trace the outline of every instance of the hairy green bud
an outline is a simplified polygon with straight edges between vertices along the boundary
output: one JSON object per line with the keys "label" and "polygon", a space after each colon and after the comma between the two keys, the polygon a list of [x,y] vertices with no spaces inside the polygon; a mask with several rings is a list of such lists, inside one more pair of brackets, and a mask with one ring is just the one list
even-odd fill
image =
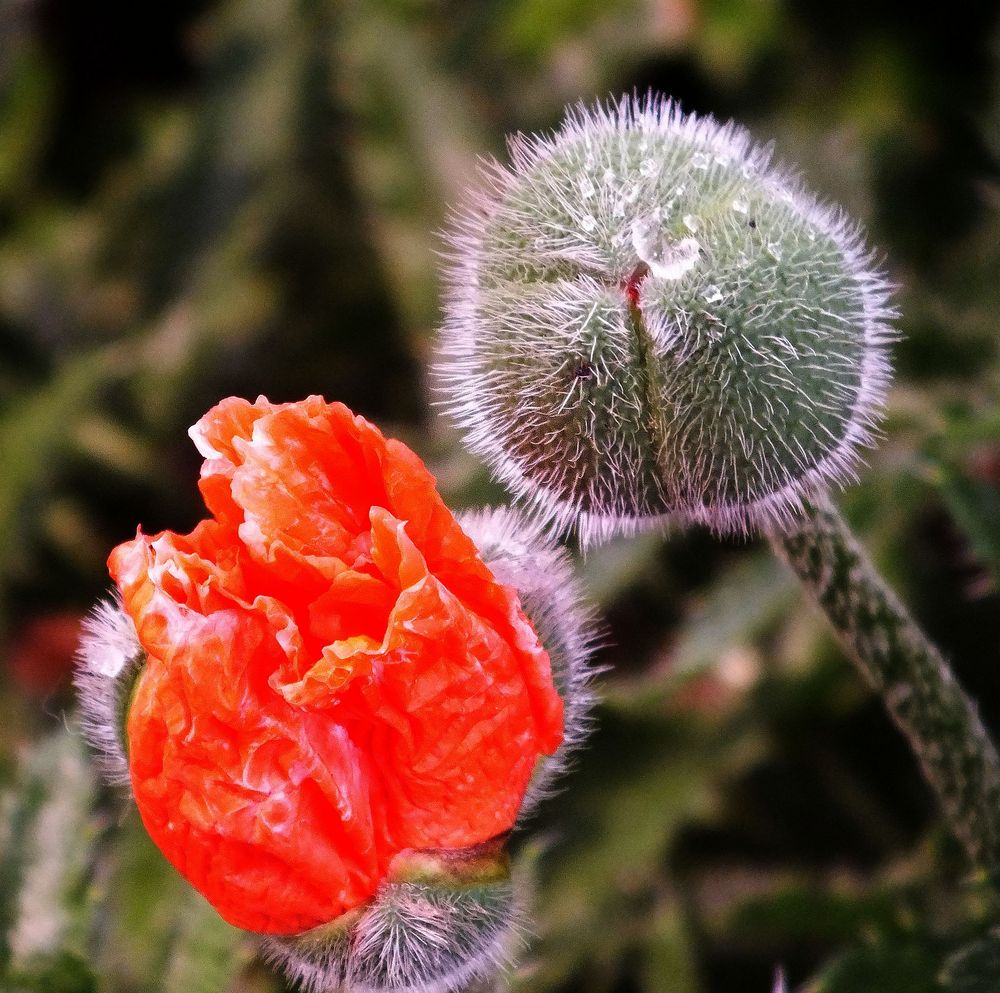
{"label": "hairy green bud", "polygon": [[821,205],[739,127],[681,113],[671,101],[654,97],[571,111],[554,136],[513,138],[510,165],[489,164],[487,190],[476,194],[452,227],[447,277],[449,288],[440,373],[444,405],[467,433],[468,443],[512,490],[559,526],[576,526],[584,542],[635,529],[649,520],[699,522],[723,533],[783,521],[811,493],[850,476],[872,436],[888,384],[889,288],[855,226],[839,210]]}

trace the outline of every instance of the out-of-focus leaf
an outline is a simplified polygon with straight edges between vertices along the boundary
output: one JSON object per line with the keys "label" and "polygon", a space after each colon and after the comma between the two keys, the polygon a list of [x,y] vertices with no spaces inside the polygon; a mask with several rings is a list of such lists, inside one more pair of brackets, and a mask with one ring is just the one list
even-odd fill
{"label": "out-of-focus leaf", "polygon": [[521,0],[521,2],[503,6],[504,16],[497,29],[497,38],[500,44],[514,55],[523,58],[538,58],[549,52],[555,44],[578,35],[597,19],[621,10],[627,11],[634,17],[641,17],[641,9],[635,0],[618,0],[597,4],[589,0]]}
{"label": "out-of-focus leaf", "polygon": [[253,953],[245,934],[222,920],[200,895],[189,889],[179,909],[180,928],[172,947],[162,981],[162,993],[222,993],[229,988],[234,978],[251,960]]}
{"label": "out-of-focus leaf", "polygon": [[154,988],[161,993],[225,993],[253,957],[254,950],[246,935],[225,922],[165,859],[147,835],[134,806],[130,806],[102,858],[102,936],[93,956],[100,975],[112,978],[112,991],[140,991]]}
{"label": "out-of-focus leaf", "polygon": [[95,796],[95,779],[81,740],[67,731],[59,731],[35,746],[25,758],[20,777],[20,802],[13,813],[10,835],[1,862],[3,866],[0,893],[0,967],[7,956],[14,970],[31,970],[33,962],[54,961],[65,951],[83,952],[87,926],[86,912],[90,905],[87,888],[92,840],[97,836],[91,813]]}
{"label": "out-of-focus leaf", "polygon": [[914,942],[909,944],[878,946],[848,952],[838,959],[806,987],[807,993],[945,993],[937,979],[939,960],[937,954],[924,943]]}
{"label": "out-of-focus leaf", "polygon": [[0,990],[4,993],[99,993],[98,980],[88,964],[80,954],[69,951],[61,951],[49,956],[35,956],[23,966],[15,969],[5,976],[0,972]]}
{"label": "out-of-focus leaf", "polygon": [[[773,892],[748,899],[731,913],[725,915],[719,926],[723,934],[739,936],[739,941],[757,947],[783,942],[843,945],[853,941],[859,930],[876,928],[880,931],[895,927],[898,915],[898,894],[873,887],[865,890],[858,879],[852,884],[843,879],[829,881],[777,880]],[[766,883],[766,874],[761,872],[762,881]]]}
{"label": "out-of-focus leaf", "polygon": [[404,317],[415,333],[423,335],[438,316],[437,252],[442,247],[435,233],[443,223],[447,202],[476,180],[476,160],[487,141],[467,91],[436,62],[432,40],[416,30],[388,5],[356,1],[344,4],[337,49],[352,83],[345,87],[345,98],[362,125],[357,141],[350,147],[358,180],[376,209],[372,218],[396,299],[402,306]]}
{"label": "out-of-focus leaf", "polygon": [[660,707],[669,696],[692,679],[717,665],[721,658],[737,646],[753,644],[756,637],[779,617],[800,594],[794,580],[770,552],[762,551],[739,561],[719,576],[703,599],[691,609],[678,631],[674,644],[665,656],[663,664],[639,680],[609,687],[606,698],[610,704],[627,708]]}
{"label": "out-of-focus leaf", "polygon": [[168,962],[172,943],[177,933],[180,908],[184,907],[189,887],[157,849],[143,827],[134,806],[130,806],[102,857],[103,890],[101,938],[95,951],[95,961],[101,974],[115,977],[116,989],[137,990],[157,988]]}
{"label": "out-of-focus leaf", "polygon": [[672,654],[672,670],[676,677],[681,678],[700,672],[713,665],[725,650],[735,644],[747,643],[778,617],[799,595],[798,584],[770,551],[763,551],[743,558],[717,579],[702,602],[691,611],[690,621],[685,624]]}
{"label": "out-of-focus leaf", "polygon": [[974,479],[953,461],[942,459],[934,463],[933,477],[937,483],[942,497],[955,522],[966,536],[973,554],[991,571],[994,587],[1000,571],[1000,486],[984,481]]}
{"label": "out-of-focus leaf", "polygon": [[666,892],[658,899],[645,943],[642,982],[646,993],[698,993],[700,986],[695,951],[688,924],[685,918],[682,906],[675,893]]}
{"label": "out-of-focus leaf", "polygon": [[723,78],[739,78],[752,66],[754,57],[773,40],[783,25],[783,6],[775,0],[702,0],[705,15],[701,29],[692,40],[709,69]]}
{"label": "out-of-focus leaf", "polygon": [[580,567],[589,596],[598,604],[606,605],[623,592],[650,564],[663,543],[663,538],[658,532],[650,532],[638,536],[614,539],[588,550],[580,562]]}
{"label": "out-of-focus leaf", "polygon": [[1000,933],[995,933],[983,939],[967,946],[948,958],[945,964],[941,978],[944,989],[949,993],[998,993],[1000,989]]}
{"label": "out-of-focus leaf", "polygon": [[12,400],[0,419],[0,576],[9,575],[25,530],[27,510],[34,509],[33,500],[71,441],[76,422],[89,410],[102,386],[128,372],[127,351],[117,347],[110,347],[78,358],[63,365],[49,384],[31,394]]}
{"label": "out-of-focus leaf", "polygon": [[[520,988],[535,991],[553,990],[576,976],[580,988],[593,993],[611,989],[626,951],[660,939],[663,961],[690,962],[680,929],[666,941],[663,920],[649,909],[661,899],[663,863],[676,831],[684,823],[711,810],[714,796],[713,778],[750,762],[759,754],[759,743],[750,735],[737,736],[700,727],[694,722],[667,718],[653,719],[604,711],[600,716],[599,743],[575,778],[570,789],[559,797],[554,848],[540,859],[537,916],[538,943]],[[585,984],[578,976],[586,971]]]}
{"label": "out-of-focus leaf", "polygon": [[[54,88],[53,70],[44,51],[29,35],[6,46],[0,36],[0,135],[4,136],[0,144],[0,202],[19,192],[35,179],[36,159],[50,123]],[[4,11],[4,17],[16,18],[18,13]]]}
{"label": "out-of-focus leaf", "polygon": [[79,419],[74,424],[73,439],[76,450],[99,465],[116,473],[138,479],[151,480],[159,467],[150,445],[135,431],[98,412],[94,412]]}
{"label": "out-of-focus leaf", "polygon": [[44,799],[45,793],[41,782],[29,780],[25,783],[15,782],[17,791],[7,790],[0,798],[0,813],[4,814],[0,827],[2,848],[0,846],[0,976],[11,959],[11,938],[18,911],[18,901],[22,879],[26,870],[27,848],[30,827]]}

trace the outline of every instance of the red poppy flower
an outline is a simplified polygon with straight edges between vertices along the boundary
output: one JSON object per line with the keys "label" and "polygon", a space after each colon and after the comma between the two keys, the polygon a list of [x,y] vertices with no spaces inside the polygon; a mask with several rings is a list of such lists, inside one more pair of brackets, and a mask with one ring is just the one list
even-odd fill
{"label": "red poppy flower", "polygon": [[536,761],[557,748],[562,738],[562,703],[552,683],[549,660],[512,591],[495,580],[436,492],[433,478],[415,454],[342,406],[315,398],[284,405],[228,399],[209,412],[190,432],[205,459],[199,486],[212,516],[187,534],[142,535],[114,550],[108,562],[147,657],[131,703],[127,726],[131,784],[144,824],[167,858],[235,925],[258,932],[290,935],[329,921],[372,897],[394,856],[409,849],[458,849],[481,843],[512,828]]}

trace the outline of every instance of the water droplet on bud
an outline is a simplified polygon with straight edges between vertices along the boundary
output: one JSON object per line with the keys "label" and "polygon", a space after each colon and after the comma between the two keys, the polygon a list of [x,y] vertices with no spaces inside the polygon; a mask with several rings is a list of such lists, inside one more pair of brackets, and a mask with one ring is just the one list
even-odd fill
{"label": "water droplet on bud", "polygon": [[699,225],[697,218],[690,214],[686,214],[682,219],[683,223],[688,230],[693,234],[698,231]]}
{"label": "water droplet on bud", "polygon": [[690,237],[677,240],[664,231],[658,219],[651,217],[639,218],[632,226],[632,240],[633,246],[640,259],[646,263],[654,276],[665,279],[677,279],[682,277],[696,265],[700,256],[700,243],[695,239]]}

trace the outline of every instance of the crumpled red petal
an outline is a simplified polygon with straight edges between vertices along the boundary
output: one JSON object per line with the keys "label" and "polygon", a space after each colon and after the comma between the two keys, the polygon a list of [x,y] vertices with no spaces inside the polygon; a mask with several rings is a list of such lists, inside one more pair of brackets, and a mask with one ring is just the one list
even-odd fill
{"label": "crumpled red petal", "polygon": [[372,896],[394,855],[409,848],[462,848],[482,842],[512,827],[536,760],[559,747],[563,707],[552,683],[549,660],[511,590],[496,582],[436,492],[433,478],[415,454],[342,406],[312,397],[296,405],[224,400],[191,430],[205,461],[200,487],[212,516],[187,535],[138,536],[114,550],[108,562],[148,657],[128,719],[130,771],[136,802],[150,834],[173,864],[234,924],[253,931],[291,934],[331,920]]}

